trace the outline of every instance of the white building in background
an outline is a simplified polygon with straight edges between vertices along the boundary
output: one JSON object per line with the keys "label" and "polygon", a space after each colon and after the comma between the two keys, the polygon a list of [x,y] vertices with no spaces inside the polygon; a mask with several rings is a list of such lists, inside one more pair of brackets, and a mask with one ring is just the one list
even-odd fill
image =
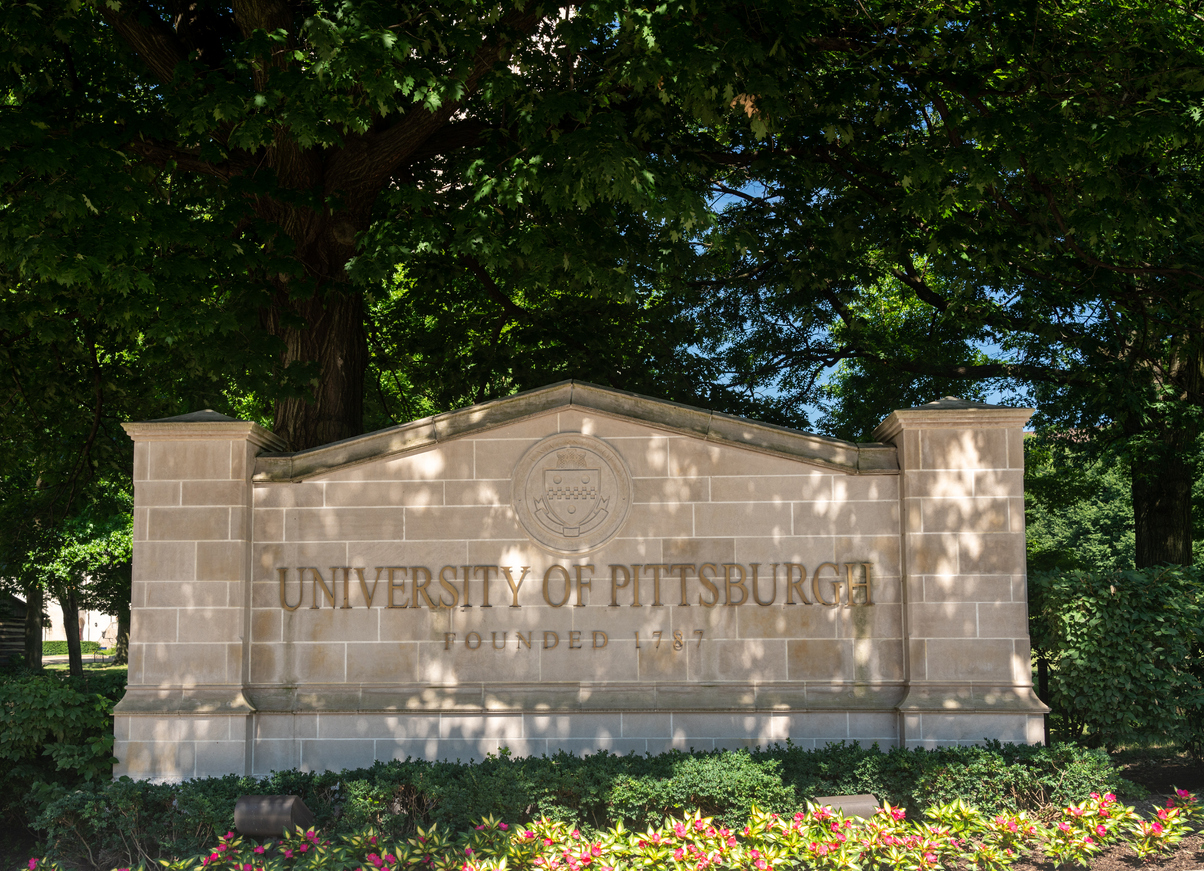
{"label": "white building in background", "polygon": [[[80,641],[95,641],[107,646],[115,642],[117,630],[116,618],[98,611],[79,610]],[[67,637],[62,608],[58,601],[48,598],[45,603],[45,613],[50,617],[49,624],[43,627],[43,641],[66,641]]]}

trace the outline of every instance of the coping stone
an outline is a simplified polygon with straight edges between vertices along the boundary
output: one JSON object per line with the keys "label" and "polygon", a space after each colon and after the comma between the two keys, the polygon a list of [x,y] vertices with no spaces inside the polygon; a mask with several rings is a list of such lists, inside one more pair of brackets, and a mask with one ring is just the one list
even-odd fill
{"label": "coping stone", "polygon": [[856,444],[606,387],[570,380],[303,451],[265,453],[256,458],[253,480],[257,483],[295,482],[351,466],[425,449],[458,438],[471,436],[555,410],[574,408],[642,423],[656,429],[814,464],[853,475],[899,473],[895,446],[884,444]]}

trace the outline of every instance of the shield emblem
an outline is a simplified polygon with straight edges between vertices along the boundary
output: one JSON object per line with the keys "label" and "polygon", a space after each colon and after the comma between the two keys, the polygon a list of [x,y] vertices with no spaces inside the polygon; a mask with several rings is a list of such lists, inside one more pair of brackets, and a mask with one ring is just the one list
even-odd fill
{"label": "shield emblem", "polygon": [[606,505],[599,491],[601,476],[599,468],[559,468],[544,470],[544,497],[542,506],[552,520],[563,528],[563,535],[575,536],[580,528],[587,525]]}

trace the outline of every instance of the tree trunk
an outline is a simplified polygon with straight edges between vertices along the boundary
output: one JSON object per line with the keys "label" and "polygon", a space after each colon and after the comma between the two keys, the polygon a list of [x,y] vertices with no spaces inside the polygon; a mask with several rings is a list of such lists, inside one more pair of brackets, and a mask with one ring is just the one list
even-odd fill
{"label": "tree trunk", "polygon": [[69,588],[58,597],[62,608],[64,626],[67,638],[69,661],[69,673],[73,676],[83,677],[83,669],[81,645],[80,641],[79,610],[74,588]]}
{"label": "tree trunk", "polygon": [[[290,450],[303,450],[358,435],[362,430],[364,378],[368,359],[362,296],[349,288],[300,301],[279,299],[268,319],[272,332],[284,340],[285,348],[282,363],[286,366],[310,364],[316,368],[315,378],[309,383],[313,398],[285,398],[276,402],[273,428],[288,444]],[[300,316],[307,323],[304,328],[290,327],[282,316],[285,311]]]}
{"label": "tree trunk", "polygon": [[129,636],[130,628],[130,607],[127,605],[118,609],[117,620],[118,626],[113,664],[120,665],[128,665]]}
{"label": "tree trunk", "polygon": [[1167,563],[1185,565],[1192,565],[1192,511],[1191,498],[1194,470],[1187,458],[1186,446],[1178,445],[1187,437],[1176,434],[1162,445],[1163,449],[1148,451],[1132,461],[1132,497],[1135,525],[1136,547],[1136,567],[1141,568]]}
{"label": "tree trunk", "polygon": [[25,661],[29,668],[39,672],[42,668],[43,632],[42,617],[44,606],[44,590],[36,584],[26,591],[26,610],[24,628],[25,652]]}

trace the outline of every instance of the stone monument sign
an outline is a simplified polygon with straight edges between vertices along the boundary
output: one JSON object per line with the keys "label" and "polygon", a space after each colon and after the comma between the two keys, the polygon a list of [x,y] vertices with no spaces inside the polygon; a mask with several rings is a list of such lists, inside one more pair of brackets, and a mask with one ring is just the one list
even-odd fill
{"label": "stone monument sign", "polygon": [[135,530],[129,688],[116,710],[116,773],[161,780],[289,768],[336,769],[398,758],[479,758],[507,747],[514,755],[594,751],[637,752],[848,740],[910,747],[982,741],[1040,742],[1044,708],[1032,693],[1025,582],[1022,428],[1032,412],[950,399],[891,414],[874,434],[879,443],[853,444],[577,382],[568,382],[294,454],[275,435],[256,425],[207,412],[125,426],[135,445]]}

